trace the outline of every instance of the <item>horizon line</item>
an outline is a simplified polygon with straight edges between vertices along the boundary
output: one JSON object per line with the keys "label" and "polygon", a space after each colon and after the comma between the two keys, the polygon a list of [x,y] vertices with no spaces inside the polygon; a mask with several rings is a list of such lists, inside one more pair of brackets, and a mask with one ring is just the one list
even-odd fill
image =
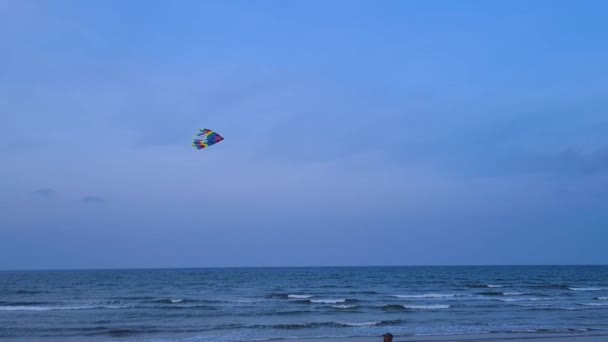
{"label": "horizon line", "polygon": [[313,265],[303,266],[192,266],[170,267],[122,267],[106,268],[102,267],[98,268],[30,268],[0,269],[0,272],[25,272],[48,271],[126,271],[131,270],[135,271],[148,270],[174,270],[219,269],[253,269],[310,268],[405,268],[409,267],[413,268],[430,267],[570,267],[577,266],[581,267],[596,266],[608,266],[608,264],[456,264],[450,265],[431,264],[427,265],[333,265],[317,266]]}

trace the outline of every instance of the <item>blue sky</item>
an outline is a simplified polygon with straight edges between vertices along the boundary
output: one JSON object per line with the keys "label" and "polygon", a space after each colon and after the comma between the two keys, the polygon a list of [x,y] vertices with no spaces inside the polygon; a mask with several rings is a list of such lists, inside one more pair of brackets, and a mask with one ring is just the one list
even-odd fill
{"label": "blue sky", "polygon": [[[0,128],[0,269],[131,267],[482,264],[579,264],[608,262],[608,135],[608,43],[607,3],[600,1],[332,1],[3,1],[0,6]],[[214,128],[227,139],[206,151],[193,150],[191,140],[198,127]]]}

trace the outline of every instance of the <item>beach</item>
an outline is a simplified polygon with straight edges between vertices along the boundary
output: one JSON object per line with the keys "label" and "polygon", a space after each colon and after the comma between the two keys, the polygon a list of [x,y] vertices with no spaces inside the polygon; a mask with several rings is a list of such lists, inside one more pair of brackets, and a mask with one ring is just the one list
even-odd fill
{"label": "beach", "polygon": [[[456,335],[450,336],[425,336],[427,337],[417,336],[403,337],[395,336],[393,342],[498,342],[503,341],[510,342],[523,341],[546,342],[564,342],[568,341],[577,342],[603,342],[608,341],[608,332],[606,333],[561,333],[551,334],[553,333],[543,334],[520,333],[506,334],[502,333],[492,334]],[[382,337],[366,337],[362,338],[313,339],[307,342],[365,342],[382,341]]]}

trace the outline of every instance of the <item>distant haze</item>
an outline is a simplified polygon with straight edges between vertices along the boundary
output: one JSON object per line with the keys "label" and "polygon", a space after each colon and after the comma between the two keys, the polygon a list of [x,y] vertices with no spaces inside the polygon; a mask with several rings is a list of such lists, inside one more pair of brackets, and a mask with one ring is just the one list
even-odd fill
{"label": "distant haze", "polygon": [[[0,269],[238,266],[500,264],[608,264],[608,32],[606,1],[178,1],[129,2],[109,1],[8,1],[0,2],[0,128]],[[197,128],[216,129],[226,140],[200,152],[190,145]]]}

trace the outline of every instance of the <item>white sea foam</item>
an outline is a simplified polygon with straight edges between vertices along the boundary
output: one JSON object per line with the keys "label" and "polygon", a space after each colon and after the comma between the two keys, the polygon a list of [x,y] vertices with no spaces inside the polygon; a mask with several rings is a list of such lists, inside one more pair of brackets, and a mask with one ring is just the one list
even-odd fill
{"label": "white sea foam", "polygon": [[316,300],[311,300],[311,303],[332,304],[342,303],[346,302],[346,299],[318,299]]}
{"label": "white sea foam", "polygon": [[374,321],[370,321],[368,322],[348,322],[344,323],[345,325],[354,327],[373,326],[380,324],[380,322]]}
{"label": "white sea foam", "polygon": [[[31,306],[0,306],[0,311],[40,311],[57,310],[62,308],[56,307],[51,307]],[[63,308],[66,309],[68,308]]]}
{"label": "white sea foam", "polygon": [[512,302],[531,301],[548,301],[557,299],[555,298],[542,298],[532,297],[528,297],[526,298],[497,298],[498,301],[505,302]]}
{"label": "white sea foam", "polygon": [[434,294],[430,294],[407,295],[395,295],[394,297],[400,298],[403,299],[413,299],[422,298],[426,299],[437,298],[449,298],[456,297],[456,295],[454,294]]}
{"label": "white sea foam", "polygon": [[603,288],[595,287],[582,287],[580,288],[570,287],[567,289],[574,291],[600,291],[604,290]]}
{"label": "white sea foam", "polygon": [[486,286],[489,288],[500,288],[504,287],[503,285],[499,285],[487,284]]}
{"label": "white sea foam", "polygon": [[313,297],[312,295],[302,295],[294,294],[290,294],[289,293],[288,298],[295,299],[307,299]]}
{"label": "white sea foam", "polygon": [[583,303],[579,305],[588,306],[608,306],[608,303]]}
{"label": "white sea foam", "polygon": [[450,305],[440,304],[435,304],[433,305],[403,305],[404,308],[409,309],[424,309],[428,310],[441,309],[447,309],[451,307]]}
{"label": "white sea foam", "polygon": [[183,301],[183,299],[171,299],[171,301],[170,299],[171,303],[179,303]]}
{"label": "white sea foam", "polygon": [[359,305],[332,305],[333,308],[344,309],[348,309],[357,307]]}
{"label": "white sea foam", "polygon": [[129,306],[111,305],[101,305],[103,306],[95,305],[84,305],[80,306],[0,306],[0,311],[42,311],[65,310],[78,310],[101,309],[117,309],[126,308]]}
{"label": "white sea foam", "polygon": [[600,300],[604,301],[602,300],[608,300],[608,297],[598,297],[595,299]]}

